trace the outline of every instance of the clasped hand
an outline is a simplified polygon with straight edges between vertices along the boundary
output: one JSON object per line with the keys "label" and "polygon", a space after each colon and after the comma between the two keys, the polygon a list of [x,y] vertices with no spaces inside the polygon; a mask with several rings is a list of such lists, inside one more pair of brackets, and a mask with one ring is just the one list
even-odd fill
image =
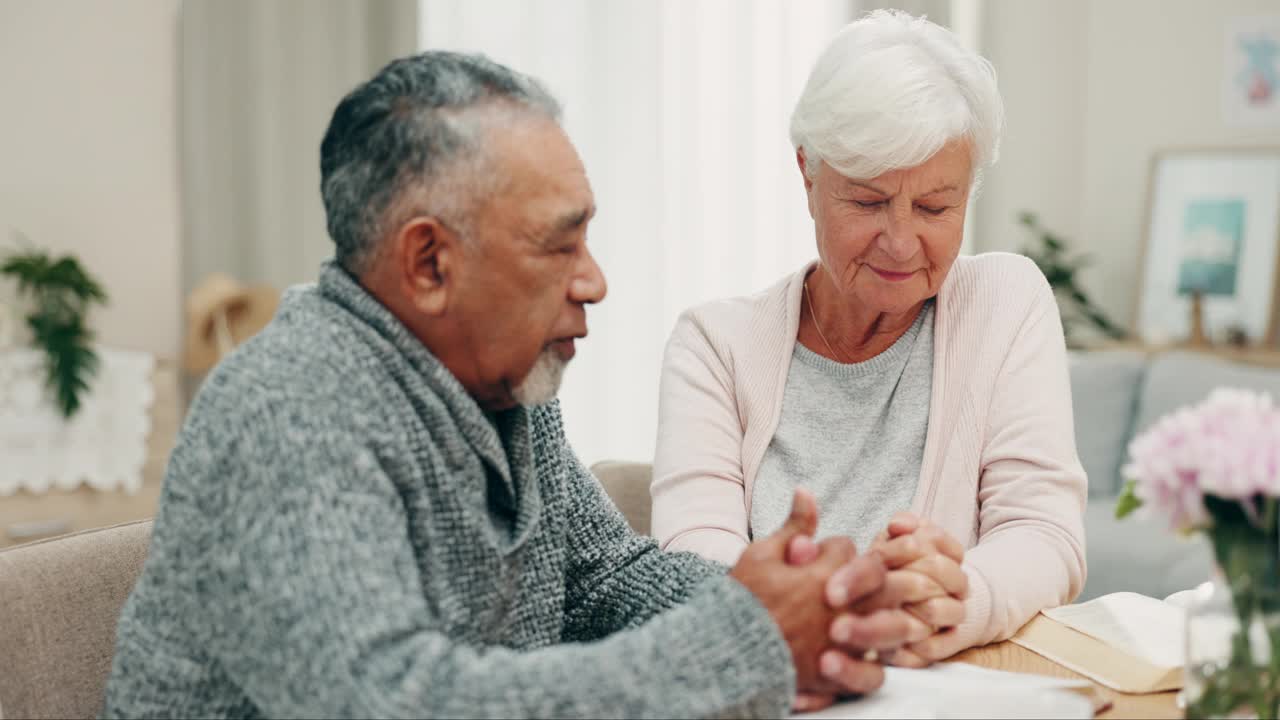
{"label": "clasped hand", "polygon": [[797,490],[789,519],[777,533],[750,545],[729,574],[754,594],[775,620],[791,650],[797,685],[796,711],[812,711],[830,704],[838,695],[861,694],[878,688],[884,680],[882,661],[891,657],[895,665],[920,666],[932,661],[939,648],[934,638],[944,635],[962,619],[967,580],[959,565],[964,550],[938,529],[907,514],[900,514],[866,554],[859,556],[848,538],[830,538],[817,544],[813,539],[819,519],[815,500],[807,491]]}

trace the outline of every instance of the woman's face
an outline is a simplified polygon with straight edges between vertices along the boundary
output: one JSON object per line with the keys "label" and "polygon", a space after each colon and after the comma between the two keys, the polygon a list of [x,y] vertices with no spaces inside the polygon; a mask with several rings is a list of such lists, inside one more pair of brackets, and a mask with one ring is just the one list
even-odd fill
{"label": "woman's face", "polygon": [[[814,220],[818,249],[823,268],[840,291],[872,311],[893,314],[903,313],[938,293],[960,249],[972,175],[970,144],[958,141],[946,145],[923,164],[863,180],[844,177],[824,162],[813,180],[804,176],[810,212]],[[799,154],[802,176],[806,158]]]}

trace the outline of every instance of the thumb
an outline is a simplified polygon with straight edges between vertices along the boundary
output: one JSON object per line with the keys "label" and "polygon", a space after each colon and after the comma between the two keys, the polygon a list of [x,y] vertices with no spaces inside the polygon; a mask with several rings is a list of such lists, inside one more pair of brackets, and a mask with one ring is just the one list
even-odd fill
{"label": "thumb", "polygon": [[799,566],[807,565],[817,559],[821,553],[821,549],[811,536],[805,535],[798,535],[792,537],[787,546],[786,556],[785,560],[788,565]]}
{"label": "thumb", "polygon": [[813,537],[816,533],[818,524],[818,512],[816,500],[811,492],[803,488],[797,488],[794,493],[791,512],[787,520],[775,536],[788,544],[793,537],[801,535]]}

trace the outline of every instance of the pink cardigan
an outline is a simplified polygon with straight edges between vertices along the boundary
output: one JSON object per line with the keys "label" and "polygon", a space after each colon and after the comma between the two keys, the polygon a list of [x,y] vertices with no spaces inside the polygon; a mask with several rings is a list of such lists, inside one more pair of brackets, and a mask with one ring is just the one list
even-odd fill
{"label": "pink cardigan", "polygon": [[[1066,353],[1059,313],[1051,288],[1032,261],[1017,255],[994,253],[957,259],[938,296],[935,319],[933,376],[927,434],[918,487],[910,510],[934,521],[967,547],[964,568],[971,582],[965,621],[946,645],[946,654],[1010,637],[1041,609],[1070,602],[1081,590],[1086,574],[1083,519],[1088,484],[1075,447]],[[693,552],[732,565],[747,544],[753,480],[779,420],[789,365],[797,338],[802,282],[812,264],[760,294],[709,303],[683,313],[666,347],[660,392],[659,427],[653,479],[653,532],[665,550]]]}

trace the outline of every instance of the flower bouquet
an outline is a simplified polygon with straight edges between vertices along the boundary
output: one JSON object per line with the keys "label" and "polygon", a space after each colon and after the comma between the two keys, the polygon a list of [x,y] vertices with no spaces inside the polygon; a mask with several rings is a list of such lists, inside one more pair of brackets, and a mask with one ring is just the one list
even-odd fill
{"label": "flower bouquet", "polygon": [[1117,506],[1117,517],[1123,517],[1143,505],[1144,511],[1166,518],[1173,529],[1184,533],[1201,532],[1210,540],[1218,568],[1214,591],[1221,614],[1214,633],[1222,641],[1206,644],[1195,633],[1196,609],[1190,609],[1185,697],[1188,717],[1239,717],[1276,718],[1280,710],[1280,538],[1277,521],[1280,492],[1280,412],[1269,396],[1238,390],[1218,389],[1198,406],[1181,409],[1164,417],[1130,444],[1130,463],[1122,470],[1129,480]]}

